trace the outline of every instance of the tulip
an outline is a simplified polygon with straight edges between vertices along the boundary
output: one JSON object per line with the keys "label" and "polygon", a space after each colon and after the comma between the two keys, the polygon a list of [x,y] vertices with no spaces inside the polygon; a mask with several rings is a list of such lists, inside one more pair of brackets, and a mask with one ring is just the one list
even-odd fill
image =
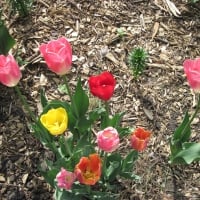
{"label": "tulip", "polygon": [[194,60],[189,59],[185,60],[183,64],[184,68],[184,71],[186,75],[188,82],[191,88],[195,90],[196,91],[200,91],[200,58],[198,58]]}
{"label": "tulip", "polygon": [[75,167],[75,173],[77,178],[80,183],[87,185],[93,185],[100,179],[101,173],[101,160],[98,154],[90,154],[89,157],[82,157],[79,162]]}
{"label": "tulip", "polygon": [[42,56],[43,56],[46,63],[50,70],[54,72],[59,75],[63,75],[67,73],[68,73],[71,68],[72,60],[72,49],[70,44],[66,38],[65,37],[61,37],[60,39],[54,40],[51,41],[46,44],[41,44],[39,48],[40,51]]}
{"label": "tulip", "polygon": [[106,71],[101,74],[97,76],[91,76],[89,79],[89,84],[90,92],[95,96],[96,96],[101,99],[106,101],[110,99],[113,95],[116,82],[112,74]]}
{"label": "tulip", "polygon": [[64,133],[67,128],[68,124],[68,116],[66,110],[64,108],[60,107],[61,108],[51,109],[46,113],[42,115],[41,114],[40,120],[43,125],[50,133],[50,134],[55,135],[59,135]]}
{"label": "tulip", "polygon": [[17,85],[22,76],[21,72],[17,63],[12,55],[6,55],[8,56],[0,55],[0,82],[5,85],[9,87],[13,87]]}
{"label": "tulip", "polygon": [[118,148],[119,144],[119,135],[116,129],[112,127],[109,127],[97,133],[97,139],[98,147],[106,152],[112,152],[116,150]]}
{"label": "tulip", "polygon": [[76,178],[76,175],[72,172],[70,172],[66,170],[63,168],[61,168],[61,170],[56,176],[57,186],[60,188],[62,188],[66,190],[70,190]]}
{"label": "tulip", "polygon": [[150,131],[145,130],[142,128],[138,128],[132,133],[131,138],[131,144],[132,148],[138,151],[143,151],[147,146],[147,144],[149,140],[151,133]]}

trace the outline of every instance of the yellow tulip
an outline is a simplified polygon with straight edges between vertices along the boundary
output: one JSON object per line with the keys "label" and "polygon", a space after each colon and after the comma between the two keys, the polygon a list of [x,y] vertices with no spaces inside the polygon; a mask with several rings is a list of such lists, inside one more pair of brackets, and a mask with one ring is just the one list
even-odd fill
{"label": "yellow tulip", "polygon": [[67,113],[65,109],[61,107],[55,109],[54,108],[49,110],[47,113],[43,114],[40,118],[40,120],[43,125],[50,133],[50,134],[55,135],[59,135],[64,133],[67,128],[68,124],[68,117]]}

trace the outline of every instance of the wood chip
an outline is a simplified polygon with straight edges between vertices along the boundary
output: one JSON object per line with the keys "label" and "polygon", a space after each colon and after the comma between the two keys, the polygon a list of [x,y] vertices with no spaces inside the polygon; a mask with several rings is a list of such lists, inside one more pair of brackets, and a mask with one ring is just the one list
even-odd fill
{"label": "wood chip", "polygon": [[166,3],[172,14],[177,17],[180,17],[181,12],[180,14],[180,12],[173,2],[169,0],[165,0]]}
{"label": "wood chip", "polygon": [[154,119],[153,114],[154,113],[150,110],[143,107],[143,110],[145,114],[148,118],[149,120],[153,120]]}
{"label": "wood chip", "polygon": [[27,173],[23,175],[22,180],[23,183],[26,184],[29,174]]}
{"label": "wood chip", "polygon": [[155,22],[153,28],[152,35],[152,39],[155,37],[159,29],[159,23],[157,22]]}
{"label": "wood chip", "polygon": [[119,63],[119,62],[110,51],[109,53],[107,53],[105,57],[114,63],[114,64],[118,65]]}

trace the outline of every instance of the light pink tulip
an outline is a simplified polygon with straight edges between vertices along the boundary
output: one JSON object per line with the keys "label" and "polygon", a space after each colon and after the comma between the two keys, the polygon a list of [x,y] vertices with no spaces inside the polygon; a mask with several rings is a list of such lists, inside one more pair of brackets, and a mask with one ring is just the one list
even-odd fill
{"label": "light pink tulip", "polygon": [[0,82],[5,85],[9,87],[13,87],[17,85],[19,81],[22,76],[21,72],[17,63],[12,55],[3,56],[5,55],[0,55]]}
{"label": "light pink tulip", "polygon": [[70,44],[66,38],[65,37],[61,37],[60,39],[54,40],[51,41],[46,44],[41,44],[39,48],[42,56],[43,56],[46,63],[50,70],[54,72],[59,75],[63,75],[67,73],[68,73],[71,68],[72,60],[72,49]]}
{"label": "light pink tulip", "polygon": [[116,129],[112,127],[107,127],[107,128],[97,133],[97,141],[99,148],[107,152],[112,152],[116,150],[118,148],[120,140],[119,139],[119,135]]}
{"label": "light pink tulip", "polygon": [[62,188],[66,190],[70,190],[76,178],[75,174],[72,172],[70,172],[66,170],[63,168],[61,168],[61,171],[57,174],[56,178],[57,184],[59,188]]}
{"label": "light pink tulip", "polygon": [[191,88],[195,90],[196,91],[200,91],[200,58],[198,58],[194,60],[189,59],[185,60],[183,64],[184,68],[184,71],[186,75],[188,82]]}

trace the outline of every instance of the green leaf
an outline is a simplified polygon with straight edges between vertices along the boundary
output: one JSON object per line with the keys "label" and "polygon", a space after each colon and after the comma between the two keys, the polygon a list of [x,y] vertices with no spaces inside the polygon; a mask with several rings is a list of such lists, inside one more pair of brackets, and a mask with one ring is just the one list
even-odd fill
{"label": "green leaf", "polygon": [[106,110],[102,107],[99,107],[89,112],[89,120],[92,125],[96,120],[98,120],[105,114]]}
{"label": "green leaf", "polygon": [[180,141],[181,143],[186,142],[189,140],[191,134],[191,130],[189,122],[189,116],[187,111],[182,122],[179,126],[175,131],[173,135],[173,141]]}
{"label": "green leaf", "polygon": [[122,172],[121,171],[120,176],[125,178],[127,179],[139,181],[142,179],[137,175],[136,175],[132,172]]}
{"label": "green leaf", "polygon": [[52,143],[53,139],[53,137],[46,129],[41,123],[39,119],[37,123],[38,124],[32,124],[32,128],[34,132],[35,133],[33,133],[36,138],[39,139],[42,144],[46,146],[50,143]]}
{"label": "green leaf", "polygon": [[11,36],[8,31],[8,30],[4,24],[2,24],[4,23],[0,24],[0,54],[7,55],[10,49],[14,46],[15,42],[15,41]]}
{"label": "green leaf", "polygon": [[91,200],[114,200],[119,199],[115,197],[119,197],[119,194],[111,194],[107,192],[93,191],[92,191],[90,196]]}
{"label": "green leaf", "polygon": [[191,130],[189,120],[189,116],[187,111],[182,122],[178,127],[173,134],[173,135],[170,142],[170,146],[172,157],[174,157],[172,156],[178,153],[176,152],[179,152],[182,148],[182,143],[187,142],[188,142],[189,139],[191,134]]}
{"label": "green leaf", "polygon": [[107,180],[109,180],[111,182],[115,180],[117,175],[120,173],[121,167],[121,161],[122,159],[120,154],[116,153],[112,154],[108,156],[107,155],[106,168],[106,172],[105,172],[106,174],[105,175]]}
{"label": "green leaf", "polygon": [[75,91],[75,93],[72,98],[72,105],[71,105],[73,113],[74,113],[77,118],[81,118],[87,111],[89,106],[89,99],[87,95],[83,89],[81,85],[81,79],[79,78]]}
{"label": "green leaf", "polygon": [[128,172],[133,170],[133,167],[135,162],[138,158],[138,152],[136,150],[132,150],[125,158],[122,163],[122,172]]}
{"label": "green leaf", "polygon": [[59,138],[58,143],[59,141],[59,151],[61,156],[62,154],[62,157],[68,157],[70,156],[70,152],[74,151],[73,150],[72,139],[72,137],[69,137],[65,138],[64,135],[61,135]]}
{"label": "green leaf", "polygon": [[79,131],[81,134],[85,133],[86,131],[90,129],[91,125],[93,125],[90,120],[89,120],[84,116],[80,118],[77,122],[76,127]]}
{"label": "green leaf", "polygon": [[101,113],[101,129],[103,129],[109,126],[113,127],[119,131],[119,133],[122,129],[122,127],[120,125],[122,118],[125,113],[120,113],[113,115],[115,116],[110,116],[108,117],[106,112],[107,111]]}
{"label": "green leaf", "polygon": [[87,155],[91,154],[95,152],[94,144],[93,146],[92,143],[89,142],[88,134],[85,134],[81,136],[76,145],[74,149],[74,152],[79,152],[79,158],[83,156],[89,156]]}
{"label": "green leaf", "polygon": [[89,135],[85,134],[81,136],[76,145],[75,150],[76,151],[80,149],[84,149],[85,146],[90,145],[92,144],[88,141],[88,136]]}
{"label": "green leaf", "polygon": [[43,90],[41,87],[40,92],[40,101],[43,108],[47,106],[48,102],[45,96],[44,88]]}
{"label": "green leaf", "polygon": [[116,128],[117,129],[120,125],[122,118],[125,113],[117,113],[119,114],[115,114],[112,118],[109,118],[109,124],[108,125]]}
{"label": "green leaf", "polygon": [[67,111],[70,110],[70,107],[68,103],[66,102],[62,102],[58,100],[53,100],[49,102],[47,102],[49,103],[45,106],[41,115],[48,112],[48,110],[52,109],[53,107],[55,109],[61,107],[65,108]]}
{"label": "green leaf", "polygon": [[118,127],[117,130],[119,134],[120,138],[122,138],[126,136],[130,135],[131,131],[132,130],[128,127]]}
{"label": "green leaf", "polygon": [[54,199],[57,200],[78,200],[82,199],[82,195],[79,195],[75,194],[71,191],[62,190],[58,188],[55,190],[54,197]]}
{"label": "green leaf", "polygon": [[55,186],[55,178],[60,169],[53,168],[53,169],[46,171],[46,172],[41,170],[40,168],[40,172],[47,182],[54,188]]}
{"label": "green leaf", "polygon": [[200,143],[190,143],[188,142],[183,144],[183,149],[176,154],[175,156],[171,158],[171,163],[175,164],[175,163],[179,164],[177,163],[189,164],[193,162],[194,161],[199,161],[200,159]]}

